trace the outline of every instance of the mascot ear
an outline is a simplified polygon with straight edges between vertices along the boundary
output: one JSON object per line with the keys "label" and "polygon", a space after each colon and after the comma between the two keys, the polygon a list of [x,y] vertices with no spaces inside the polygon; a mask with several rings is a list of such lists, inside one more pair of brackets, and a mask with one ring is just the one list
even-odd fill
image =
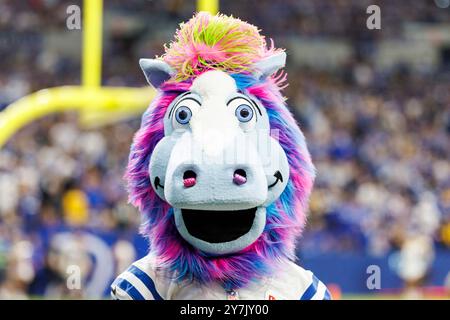
{"label": "mascot ear", "polygon": [[140,66],[143,71],[148,82],[151,85],[155,88],[158,88],[162,83],[171,78],[175,74],[175,70],[171,67],[165,62],[161,60],[153,59],[140,59],[139,62]]}
{"label": "mascot ear", "polygon": [[286,54],[284,51],[276,53],[275,54],[265,58],[256,63],[256,70],[257,70],[255,74],[256,78],[260,79],[264,79],[268,77],[277,71],[285,66],[286,60]]}

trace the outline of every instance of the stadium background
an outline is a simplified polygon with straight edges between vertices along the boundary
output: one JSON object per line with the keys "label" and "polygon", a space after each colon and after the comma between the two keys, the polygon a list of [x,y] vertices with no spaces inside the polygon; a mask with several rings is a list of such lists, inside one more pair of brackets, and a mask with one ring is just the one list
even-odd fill
{"label": "stadium background", "polygon": [[[256,25],[279,46],[287,49],[289,86],[285,91],[289,103],[305,134],[318,174],[311,200],[308,225],[298,247],[299,263],[313,270],[332,290],[335,298],[410,298],[449,298],[450,290],[450,5],[448,0],[395,1],[247,0],[243,1],[220,1],[220,12],[237,16]],[[139,125],[138,116],[90,129],[79,124],[77,112],[67,112],[47,116],[24,127],[0,150],[0,299],[21,298],[99,298],[105,294],[111,280],[131,262],[146,253],[146,242],[137,232],[140,220],[138,212],[128,204],[122,178],[132,137]],[[82,30],[67,30],[66,23],[68,5],[82,5],[81,1],[29,0],[23,1],[1,0],[0,5],[0,110],[6,109],[10,103],[37,90],[56,86],[80,84]],[[103,67],[102,85],[141,87],[146,84],[137,63],[139,58],[162,54],[163,44],[171,39],[178,23],[191,17],[196,7],[195,1],[170,0],[166,1],[108,0],[104,2]],[[381,30],[368,30],[366,7],[375,3],[381,7]],[[81,267],[82,285],[80,290],[68,290],[66,281],[70,264]],[[372,264],[381,270],[381,289],[371,290],[366,286]]]}

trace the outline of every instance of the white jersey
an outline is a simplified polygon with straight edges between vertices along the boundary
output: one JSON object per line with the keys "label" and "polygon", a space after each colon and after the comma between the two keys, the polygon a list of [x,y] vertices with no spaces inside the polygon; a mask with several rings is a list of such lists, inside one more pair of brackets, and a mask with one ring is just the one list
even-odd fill
{"label": "white jersey", "polygon": [[176,282],[155,269],[155,262],[153,256],[149,255],[132,264],[128,269],[118,276],[111,286],[111,294],[114,299],[121,300],[233,300],[317,300],[330,300],[331,296],[325,285],[313,275],[311,271],[306,270],[292,262],[286,262],[281,272],[257,282],[253,282],[244,288],[234,291],[227,291],[218,283],[213,283],[207,286],[192,281]]}

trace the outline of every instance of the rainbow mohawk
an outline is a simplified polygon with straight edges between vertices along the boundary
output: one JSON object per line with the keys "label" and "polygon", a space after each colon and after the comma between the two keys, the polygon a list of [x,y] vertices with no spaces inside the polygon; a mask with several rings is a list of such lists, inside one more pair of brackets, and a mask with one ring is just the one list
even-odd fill
{"label": "rainbow mohawk", "polygon": [[181,23],[175,35],[175,41],[171,42],[169,46],[165,45],[165,54],[161,58],[176,70],[177,74],[175,79],[179,81],[186,80],[205,71],[213,69],[220,70],[230,73],[252,73],[255,62],[282,50],[274,49],[273,42],[268,49],[264,35],[260,35],[259,31],[255,26],[236,18],[219,14],[213,16],[205,12],[198,13],[186,23]]}

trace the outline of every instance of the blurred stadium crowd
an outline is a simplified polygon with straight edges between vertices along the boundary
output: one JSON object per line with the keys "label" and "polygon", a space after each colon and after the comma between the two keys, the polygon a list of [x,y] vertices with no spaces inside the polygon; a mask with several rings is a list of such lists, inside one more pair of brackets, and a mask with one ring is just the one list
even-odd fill
{"label": "blurred stadium crowd", "polygon": [[[234,14],[257,25],[281,47],[285,36],[342,39],[350,42],[354,51],[350,58],[333,71],[316,70],[288,62],[288,87],[284,93],[305,134],[317,171],[317,178],[310,204],[310,220],[298,249],[325,252],[356,251],[374,255],[384,255],[403,247],[408,240],[426,237],[425,247],[450,248],[450,70],[441,65],[434,69],[414,70],[405,65],[397,65],[387,70],[378,70],[370,57],[381,39],[400,37],[401,21],[417,21],[429,23],[450,22],[450,10],[438,10],[426,1],[407,2],[379,1],[383,11],[383,31],[369,32],[365,28],[365,1],[252,1],[223,2],[221,11]],[[139,118],[90,130],[80,128],[75,113],[49,116],[22,129],[0,152],[0,298],[23,298],[31,296],[64,297],[84,297],[87,290],[68,290],[66,286],[67,266],[74,263],[90,271],[93,242],[82,237],[81,230],[90,230],[112,242],[113,276],[138,254],[133,246],[140,221],[137,211],[127,204],[127,196],[122,178],[132,137],[139,125]],[[80,82],[80,56],[57,55],[43,37],[54,30],[65,31],[66,7],[78,1],[32,0],[27,1],[0,1],[0,110],[16,99],[39,89]],[[104,54],[104,85],[145,86],[137,64],[138,58],[162,54],[162,44],[168,41],[178,23],[189,18],[195,8],[194,1],[105,1],[105,10],[125,19],[111,19],[107,24]],[[55,236],[69,230],[69,242]],[[132,19],[138,17],[147,22],[142,28]],[[100,296],[103,289],[93,288],[90,296]]]}

